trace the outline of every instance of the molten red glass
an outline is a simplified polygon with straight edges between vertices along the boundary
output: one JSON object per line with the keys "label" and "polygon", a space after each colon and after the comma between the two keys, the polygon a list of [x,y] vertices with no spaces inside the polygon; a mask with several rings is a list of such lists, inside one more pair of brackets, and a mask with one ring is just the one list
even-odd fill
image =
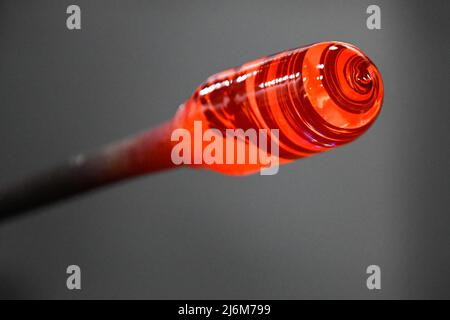
{"label": "molten red glass", "polygon": [[[223,133],[227,129],[240,128],[244,130],[251,129],[279,129],[279,139],[276,139],[279,147],[279,163],[285,163],[332,149],[352,141],[365,132],[375,120],[380,110],[383,99],[383,87],[381,77],[376,67],[370,59],[355,46],[340,42],[324,42],[286,51],[267,57],[261,58],[238,67],[224,71],[212,76],[196,90],[190,99],[181,107],[172,123],[173,127],[184,127],[192,132],[194,120],[202,121],[204,129],[211,128],[220,129]],[[262,163],[256,164],[202,164],[196,166],[205,167],[228,174],[248,174],[261,169]],[[249,141],[235,141],[248,145]]]}
{"label": "molten red glass", "polygon": [[[329,150],[352,141],[365,132],[375,120],[381,108],[383,97],[383,87],[380,74],[370,59],[354,46],[340,42],[325,42],[287,51],[246,63],[240,67],[221,72],[211,77],[196,90],[192,96],[177,112],[174,119],[135,137],[114,143],[93,153],[78,155],[74,160],[36,176],[21,180],[11,186],[0,189],[0,217],[23,211],[128,178],[175,167],[173,151],[178,144],[172,139],[174,131],[178,129],[194,137],[194,145],[190,144],[187,153],[195,161],[181,162],[196,167],[207,168],[223,173],[239,175],[252,173],[268,166],[263,156],[254,161],[236,161],[238,147],[248,156],[251,149],[270,151],[270,159],[274,157],[281,164]],[[227,135],[226,129],[266,131],[266,143],[270,141],[270,149],[263,147],[250,139]],[[206,151],[211,150],[209,142],[222,142],[213,150],[234,161],[219,162],[201,161]],[[207,142],[195,140],[199,122],[203,131],[215,131]],[[234,150],[225,147],[231,140]]]}

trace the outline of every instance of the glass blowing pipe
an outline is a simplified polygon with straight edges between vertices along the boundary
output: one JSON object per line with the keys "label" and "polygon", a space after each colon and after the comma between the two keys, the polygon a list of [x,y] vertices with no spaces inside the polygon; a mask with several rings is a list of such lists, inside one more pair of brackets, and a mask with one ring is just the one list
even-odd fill
{"label": "glass blowing pipe", "polygon": [[[361,50],[347,43],[333,41],[318,43],[282,52],[246,63],[241,66],[218,73],[208,78],[178,110],[173,119],[142,134],[112,144],[92,153],[79,155],[58,167],[19,181],[12,185],[0,188],[0,217],[6,216],[80,193],[98,187],[132,177],[179,166],[173,160],[173,150],[179,141],[173,141],[172,132],[181,128],[195,136],[195,123],[201,123],[203,130],[214,129],[216,133],[211,139],[235,140],[236,145],[243,144],[247,151],[254,141],[226,135],[226,129],[267,130],[271,143],[277,144],[279,164],[283,164],[329,150],[352,141],[361,135],[372,125],[380,111],[383,99],[383,87],[381,77],[375,65]],[[196,162],[209,143],[202,141],[200,148],[192,146],[191,154],[192,160],[188,166],[211,169],[225,174],[242,175],[256,172],[265,166],[261,161],[240,163],[214,163]],[[223,140],[221,153],[226,157],[227,149]],[[272,134],[274,128],[279,130],[277,135]]]}

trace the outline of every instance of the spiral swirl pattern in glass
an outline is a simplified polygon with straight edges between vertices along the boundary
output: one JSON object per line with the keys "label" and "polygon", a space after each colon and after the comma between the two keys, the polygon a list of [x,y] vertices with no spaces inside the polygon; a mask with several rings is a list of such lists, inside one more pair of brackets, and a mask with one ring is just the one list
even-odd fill
{"label": "spiral swirl pattern in glass", "polygon": [[[201,120],[210,128],[220,129],[223,133],[227,129],[239,128],[245,130],[250,128],[259,129],[279,129],[279,157],[281,163],[323,152],[352,141],[361,135],[372,125],[380,111],[383,99],[383,85],[379,71],[373,63],[361,50],[347,43],[333,41],[319,43],[300,48],[289,50],[270,56],[261,58],[238,67],[221,72],[212,76],[196,90],[180,112],[177,119],[183,119],[184,127],[191,127],[193,120]],[[212,168],[226,173],[237,174],[255,171],[256,166],[236,167],[229,165],[221,165]]]}

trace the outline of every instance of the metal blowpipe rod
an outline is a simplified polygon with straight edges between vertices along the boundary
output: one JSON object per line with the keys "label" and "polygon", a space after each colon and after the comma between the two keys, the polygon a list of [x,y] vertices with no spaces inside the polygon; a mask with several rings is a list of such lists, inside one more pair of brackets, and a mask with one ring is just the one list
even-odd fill
{"label": "metal blowpipe rod", "polygon": [[[13,217],[23,212],[129,178],[181,166],[208,169],[230,175],[245,175],[268,169],[267,159],[275,159],[277,164],[283,164],[329,150],[348,143],[360,136],[373,124],[381,109],[383,98],[383,85],[378,69],[364,53],[354,46],[343,42],[329,41],[285,51],[246,63],[241,66],[218,73],[207,79],[178,110],[173,119],[141,134],[112,144],[91,153],[78,155],[66,163],[36,175],[19,180],[10,185],[0,186],[0,219]],[[244,150],[244,157],[240,158],[239,150]],[[194,135],[194,143],[187,139]],[[251,153],[256,149],[260,153]]]}

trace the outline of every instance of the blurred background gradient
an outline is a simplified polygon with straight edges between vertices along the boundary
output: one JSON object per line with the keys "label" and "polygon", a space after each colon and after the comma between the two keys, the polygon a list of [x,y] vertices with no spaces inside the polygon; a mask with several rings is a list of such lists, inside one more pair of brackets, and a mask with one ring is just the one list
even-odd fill
{"label": "blurred background gradient", "polygon": [[[342,148],[281,167],[276,176],[230,177],[208,171],[181,169],[140,178],[42,209],[40,213],[0,224],[0,298],[113,298],[178,299],[427,298],[450,298],[450,195],[449,23],[450,1],[156,1],[56,0],[24,1],[0,0],[0,183],[46,168],[75,154],[140,131],[172,117],[177,107],[211,74],[278,51],[326,40],[338,40],[356,44],[375,62],[383,76],[385,91],[384,105],[376,124],[360,139]],[[66,27],[66,7],[72,3],[81,6],[82,31],[69,31]],[[82,291],[66,290],[66,268],[75,263],[82,269]],[[382,290],[370,292],[366,287],[366,267],[372,264],[381,266]],[[366,29],[366,7],[371,4],[380,5],[382,30]]]}

